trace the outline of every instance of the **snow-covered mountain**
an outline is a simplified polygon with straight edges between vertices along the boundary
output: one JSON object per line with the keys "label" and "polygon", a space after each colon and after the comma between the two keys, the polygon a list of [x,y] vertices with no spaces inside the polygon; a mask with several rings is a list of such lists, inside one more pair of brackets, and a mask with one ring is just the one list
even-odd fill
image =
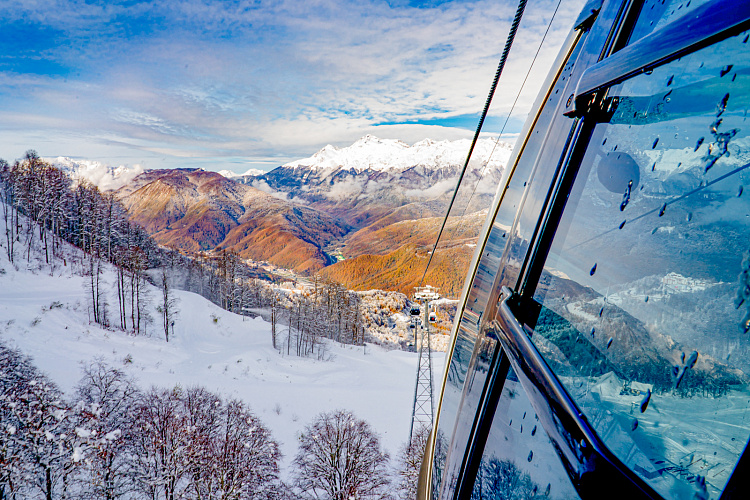
{"label": "snow-covered mountain", "polygon": [[[436,141],[425,139],[410,146],[400,140],[381,139],[371,135],[366,135],[348,147],[340,148],[328,145],[316,153],[311,157],[288,163],[283,167],[318,172],[344,170],[361,173],[367,170],[380,172],[389,171],[401,171],[417,166],[421,166],[431,169],[452,169],[463,164],[468,153],[471,141],[467,139],[452,141]],[[503,168],[512,150],[512,145],[490,139],[481,139],[477,142],[473,155],[473,163],[480,165],[487,163],[487,169]]]}
{"label": "snow-covered mountain", "polygon": [[[423,140],[410,146],[401,141],[381,139],[368,134],[350,146],[342,148],[326,146],[311,157],[286,164],[254,179],[251,184],[259,189],[283,198],[310,204],[333,215],[344,218],[356,227],[363,227],[400,207],[439,200],[438,206],[432,203],[425,216],[441,215],[456,184],[470,146],[470,140],[444,141]],[[494,195],[504,168],[512,151],[512,145],[490,139],[481,139],[477,143],[464,180],[464,190],[474,193],[468,213],[486,208]]]}
{"label": "snow-covered mountain", "polygon": [[144,169],[139,165],[130,166],[122,165],[115,167],[93,160],[76,160],[69,157],[57,157],[55,158],[42,158],[46,161],[58,168],[66,172],[74,179],[84,179],[99,187],[102,191],[118,189],[133,180],[135,177],[144,172]]}
{"label": "snow-covered mountain", "polygon": [[267,172],[262,170],[252,168],[241,174],[238,174],[232,171],[228,170],[221,170],[217,173],[226,178],[242,184],[247,184],[251,183],[254,178],[261,175],[265,174]]}

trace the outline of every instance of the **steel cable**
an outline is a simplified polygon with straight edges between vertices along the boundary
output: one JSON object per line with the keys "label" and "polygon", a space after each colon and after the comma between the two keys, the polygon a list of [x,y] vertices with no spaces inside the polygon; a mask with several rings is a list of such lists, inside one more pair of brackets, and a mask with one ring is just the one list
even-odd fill
{"label": "steel cable", "polygon": [[502,72],[512,45],[526,5],[527,0],[520,0],[506,42],[499,64],[497,69],[483,110],[468,153],[451,200],[437,237],[435,244],[431,253],[419,285],[423,286],[426,274],[436,250],[441,236],[445,228],[449,215],[454,203],[465,174],[475,146],[478,139],[498,83],[499,78]]}

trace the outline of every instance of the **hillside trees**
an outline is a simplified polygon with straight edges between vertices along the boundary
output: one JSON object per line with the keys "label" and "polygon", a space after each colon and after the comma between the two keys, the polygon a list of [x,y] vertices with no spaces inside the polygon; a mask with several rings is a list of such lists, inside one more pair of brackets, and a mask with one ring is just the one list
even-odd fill
{"label": "hillside trees", "polygon": [[29,150],[23,160],[10,164],[0,160],[0,191],[3,203],[3,216],[6,228],[5,245],[9,261],[14,262],[19,242],[27,260],[31,260],[31,251],[38,236],[43,248],[46,262],[58,257],[59,242],[64,240],[84,250],[86,258],[81,264],[82,271],[88,278],[87,290],[90,297],[90,307],[93,322],[105,325],[109,323],[105,293],[106,283],[102,280],[103,262],[109,262],[116,266],[118,272],[117,289],[119,327],[139,333],[145,320],[142,288],[145,281],[145,270],[157,257],[156,247],[142,228],[129,222],[124,208],[114,198],[113,194],[103,194],[94,186],[84,181],[72,182],[65,173],[40,159],[36,152]]}
{"label": "hillside trees", "polygon": [[74,464],[69,458],[75,446],[75,434],[71,432],[69,413],[70,409],[56,385],[38,370],[20,351],[0,345],[0,498],[17,498],[34,495],[50,500],[67,487],[68,478]]}
{"label": "hillside trees", "polygon": [[[107,327],[114,326],[137,335],[142,334],[151,320],[147,281],[155,281],[161,292],[159,311],[165,338],[168,342],[176,311],[173,290],[182,280],[182,288],[199,293],[226,310],[242,314],[253,308],[272,308],[272,343],[281,350],[278,324],[283,321],[287,325],[286,352],[306,356],[320,352],[321,339],[326,338],[347,344],[361,345],[364,341],[364,323],[360,297],[332,280],[323,282],[316,277],[314,294],[274,294],[270,285],[257,279],[258,271],[252,271],[235,252],[223,250],[215,254],[192,257],[158,248],[141,227],[129,221],[127,212],[111,193],[101,193],[98,188],[85,181],[71,181],[65,173],[45,162],[32,150],[23,159],[12,164],[0,161],[0,192],[6,232],[4,244],[9,260],[16,260],[18,249],[30,263],[32,246],[40,245],[48,263],[57,259],[78,269],[86,278],[86,290],[91,321]],[[61,241],[66,241],[83,250],[83,258],[67,263],[65,254],[59,251]],[[164,269],[161,277],[148,278],[147,269],[160,264]],[[107,264],[115,267],[114,279],[104,279]],[[115,296],[110,311],[110,295]]]}
{"label": "hillside trees", "polygon": [[144,393],[121,371],[96,362],[87,366],[70,402],[66,401],[57,386],[37,370],[30,359],[16,350],[0,344],[0,499],[41,498],[48,500],[67,498],[115,500],[119,498],[144,497],[155,499],[229,499],[244,498],[263,500],[278,498],[281,490],[278,463],[281,457],[278,446],[267,429],[242,401],[225,399],[201,387],[164,389],[154,388]]}

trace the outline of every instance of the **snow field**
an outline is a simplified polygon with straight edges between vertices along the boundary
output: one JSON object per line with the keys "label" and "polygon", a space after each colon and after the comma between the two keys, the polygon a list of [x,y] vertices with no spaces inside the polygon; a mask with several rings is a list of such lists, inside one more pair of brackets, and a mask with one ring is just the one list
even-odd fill
{"label": "snow field", "polygon": [[[370,344],[365,348],[328,343],[324,361],[279,353],[271,347],[270,324],[259,318],[251,319],[224,311],[197,294],[174,290],[179,301],[174,333],[168,344],[159,333],[158,290],[151,289],[151,314],[155,321],[147,327],[148,335],[134,336],[120,330],[103,328],[89,320],[86,279],[73,273],[73,250],[69,248],[68,266],[56,265],[53,270],[32,254],[31,264],[17,254],[15,265],[8,262],[4,247],[0,251],[0,341],[19,348],[33,358],[34,363],[69,395],[82,375],[81,366],[99,359],[132,375],[143,390],[153,385],[164,387],[201,385],[212,391],[242,399],[270,430],[280,445],[284,457],[281,463],[283,477],[290,476],[289,466],[297,450],[297,435],[318,413],[344,408],[367,421],[380,436],[381,444],[394,458],[408,437],[417,360],[416,353],[384,349]],[[441,380],[445,353],[434,353],[435,385]],[[116,297],[113,289],[109,298],[111,320],[116,314]],[[110,284],[115,283],[114,272],[109,267],[104,278]],[[286,339],[286,326],[281,326],[279,340]]]}

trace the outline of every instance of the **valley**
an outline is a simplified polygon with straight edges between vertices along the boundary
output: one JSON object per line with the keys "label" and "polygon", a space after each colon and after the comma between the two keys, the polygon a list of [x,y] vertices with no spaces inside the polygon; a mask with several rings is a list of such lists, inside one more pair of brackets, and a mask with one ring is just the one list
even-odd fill
{"label": "valley", "polygon": [[[318,273],[325,278],[338,280],[351,290],[385,289],[411,294],[421,277],[469,147],[469,141],[422,141],[411,146],[402,142],[367,136],[345,148],[327,146],[309,158],[298,160],[265,173],[251,170],[244,174],[218,173],[197,169],[148,170],[130,179],[113,194],[127,209],[132,220],[143,226],[158,244],[189,254],[229,251],[250,262],[263,262],[307,277]],[[461,193],[457,205],[462,212],[451,216],[426,279],[449,296],[457,298],[478,235],[512,147],[489,139],[480,139],[463,183],[474,188],[471,193]]]}

